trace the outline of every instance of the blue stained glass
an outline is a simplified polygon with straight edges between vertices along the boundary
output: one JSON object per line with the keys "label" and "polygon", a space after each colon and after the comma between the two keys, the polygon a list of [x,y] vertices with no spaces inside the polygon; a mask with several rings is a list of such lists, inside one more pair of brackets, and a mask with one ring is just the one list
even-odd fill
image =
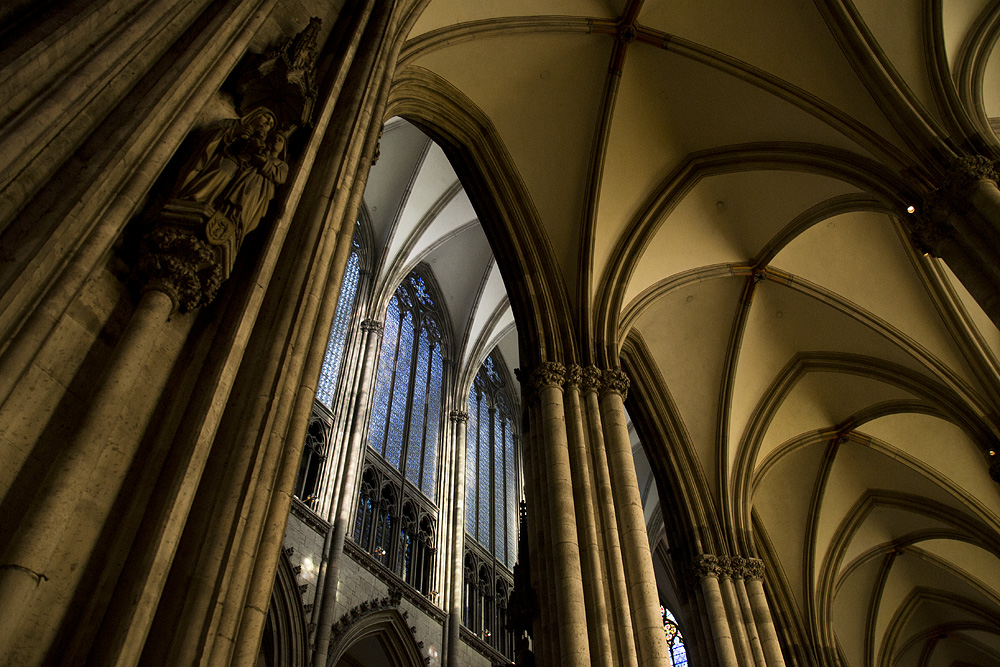
{"label": "blue stained glass", "polygon": [[479,426],[479,475],[478,484],[481,496],[479,500],[479,514],[478,537],[480,543],[489,550],[492,550],[493,545],[490,528],[492,509],[492,505],[490,497],[491,483],[491,426],[490,411],[484,400],[480,405]]}
{"label": "blue stained glass", "polygon": [[432,347],[432,356],[428,394],[428,404],[424,460],[421,489],[432,500],[436,500],[436,459],[441,408],[441,396],[443,380],[443,362],[440,345],[436,344]]}
{"label": "blue stained glass", "polygon": [[484,367],[485,365],[487,375],[493,382],[499,384],[500,382],[500,378],[495,368],[493,356],[488,356],[484,362]]}
{"label": "blue stained glass", "polygon": [[475,387],[470,390],[468,412],[469,416],[467,426],[466,477],[466,507],[465,512],[466,532],[471,536],[476,537],[478,502],[477,486],[478,438],[478,409],[479,403]]}
{"label": "blue stained glass", "polygon": [[499,412],[495,415],[496,425],[494,429],[493,457],[494,473],[493,477],[494,501],[494,524],[495,530],[493,555],[502,561],[506,561],[507,537],[505,514],[506,505],[505,498],[504,475],[504,462],[502,440],[503,435],[500,431],[505,421]]}
{"label": "blue stained glass", "polygon": [[434,307],[434,303],[428,291],[424,279],[416,275],[413,275],[410,280],[410,284],[416,293],[421,304],[428,307],[432,308]]}
{"label": "blue stained glass", "polygon": [[401,459],[407,404],[414,332],[412,313],[405,312],[400,323],[399,339],[394,378],[394,384],[387,428],[385,455],[386,462],[401,470]]}
{"label": "blue stained glass", "polygon": [[508,540],[506,559],[505,564],[511,568],[516,559],[517,543],[516,539],[518,522],[515,456],[512,423],[510,419],[505,419],[505,433],[503,446],[505,462],[506,514],[506,520]]}
{"label": "blue stained glass", "polygon": [[317,388],[316,398],[327,407],[331,407],[339,373],[342,355],[354,306],[359,276],[359,257],[357,252],[352,252],[346,265],[336,310]]}
{"label": "blue stained glass", "polygon": [[426,405],[427,381],[430,362],[430,346],[429,335],[426,330],[422,330],[420,336],[413,391],[410,427],[408,441],[405,472],[405,477],[416,486],[420,485],[421,458],[424,435],[424,422],[427,409]]}
{"label": "blue stained glass", "polygon": [[385,319],[383,340],[380,353],[379,365],[376,378],[369,433],[369,445],[379,453],[383,453],[390,394],[392,383],[392,374],[398,337],[400,310],[398,301],[394,296],[389,303]]}

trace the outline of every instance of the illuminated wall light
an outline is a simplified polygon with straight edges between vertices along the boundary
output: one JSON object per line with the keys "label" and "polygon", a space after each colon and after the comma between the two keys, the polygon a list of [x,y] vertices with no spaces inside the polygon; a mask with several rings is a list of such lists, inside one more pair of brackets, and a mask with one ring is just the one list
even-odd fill
{"label": "illuminated wall light", "polygon": [[907,213],[912,214],[914,214],[916,210],[915,206],[911,205],[908,205],[906,209]]}

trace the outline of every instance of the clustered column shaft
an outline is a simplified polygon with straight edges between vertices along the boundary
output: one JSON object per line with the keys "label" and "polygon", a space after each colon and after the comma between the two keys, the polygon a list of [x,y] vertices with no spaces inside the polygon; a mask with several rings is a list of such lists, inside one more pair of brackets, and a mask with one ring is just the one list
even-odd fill
{"label": "clustered column shaft", "polygon": [[534,370],[526,391],[529,419],[526,447],[532,542],[532,571],[541,613],[540,631],[536,631],[536,652],[541,664],[663,665],[669,656],[659,612],[659,603],[623,404],[627,381],[621,372],[571,366],[568,370],[556,362],[546,362]]}
{"label": "clustered column shaft", "polygon": [[719,663],[727,667],[738,667],[742,665],[754,665],[758,667],[785,667],[762,584],[764,565],[759,559],[704,554],[697,559],[692,574],[698,582],[703,604],[706,610],[716,655]]}
{"label": "clustered column shaft", "polygon": [[455,457],[452,468],[455,472],[454,497],[452,520],[451,569],[449,599],[450,607],[449,612],[447,645],[448,667],[460,667],[458,646],[460,641],[460,628],[462,621],[463,589],[463,575],[464,565],[463,561],[465,526],[465,498],[468,412],[455,410],[450,413],[450,418],[455,426]]}
{"label": "clustered column shaft", "polygon": [[363,455],[364,416],[368,403],[368,397],[378,356],[379,341],[383,330],[381,323],[367,320],[362,326],[366,336],[362,367],[351,425],[351,431],[346,448],[346,460],[339,494],[340,504],[336,511],[330,530],[329,553],[323,555],[327,563],[324,589],[319,602],[320,610],[312,665],[318,667],[325,667],[335,610],[339,577],[340,563],[343,553],[353,500],[353,491],[357,484],[357,475]]}

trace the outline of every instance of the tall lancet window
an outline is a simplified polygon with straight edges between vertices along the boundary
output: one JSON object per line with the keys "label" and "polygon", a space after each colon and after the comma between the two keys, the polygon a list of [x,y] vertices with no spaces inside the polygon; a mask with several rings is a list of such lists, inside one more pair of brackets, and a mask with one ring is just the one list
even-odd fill
{"label": "tall lancet window", "polygon": [[401,284],[390,301],[385,318],[385,327],[377,374],[368,444],[430,499],[435,500],[438,436],[441,425],[441,397],[444,367],[437,301],[431,296],[426,279],[412,272]]}
{"label": "tall lancet window", "polygon": [[517,554],[516,528],[518,495],[514,445],[514,418],[508,384],[499,372],[499,363],[492,354],[487,358],[475,379],[469,393],[469,418],[467,431],[466,486],[466,532],[508,568],[512,567]]}
{"label": "tall lancet window", "polygon": [[442,419],[442,390],[444,370],[441,310],[426,277],[414,271],[400,285],[389,302],[384,320],[384,332],[375,381],[362,486],[353,531],[354,541],[413,587],[426,594],[431,594],[433,565],[436,552],[436,494],[438,442]]}
{"label": "tall lancet window", "polygon": [[359,228],[356,229],[352,243],[352,249],[347,262],[332,326],[317,388],[316,399],[328,408],[332,408],[333,399],[336,394],[336,388],[343,360],[343,352],[345,348],[352,318],[355,308],[361,271]]}
{"label": "tall lancet window", "polygon": [[324,471],[332,443],[333,417],[331,412],[336,393],[352,318],[355,311],[361,275],[360,221],[356,226],[351,251],[345,269],[334,318],[318,383],[316,397],[301,460],[294,495],[315,511],[318,507]]}
{"label": "tall lancet window", "polygon": [[515,444],[515,405],[500,357],[495,352],[486,359],[471,386],[468,399],[468,411],[466,465],[466,524],[464,625],[483,640],[508,657],[513,657],[513,632],[507,628],[507,607],[513,585],[511,570],[517,555],[517,537],[519,490]]}

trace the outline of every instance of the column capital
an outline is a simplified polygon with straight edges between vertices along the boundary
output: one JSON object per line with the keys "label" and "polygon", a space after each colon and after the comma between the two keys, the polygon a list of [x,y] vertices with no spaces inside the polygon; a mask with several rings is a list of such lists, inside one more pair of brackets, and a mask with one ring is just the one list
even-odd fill
{"label": "column capital", "polygon": [[722,566],[717,556],[709,554],[701,554],[695,561],[692,567],[692,574],[699,580],[709,577],[718,578],[722,575]]}
{"label": "column capital", "polygon": [[193,232],[178,225],[166,223],[154,227],[141,241],[140,256],[134,272],[144,291],[155,290],[168,294],[175,307],[184,312],[189,312],[213,301],[226,275],[218,254],[213,247]]}
{"label": "column capital", "polygon": [[602,372],[601,396],[611,393],[616,393],[620,395],[623,401],[626,399],[630,383],[629,379],[623,371],[614,369],[609,369]]}
{"label": "column capital", "polygon": [[978,155],[959,157],[952,162],[942,179],[940,190],[953,194],[957,194],[964,190],[977,181],[988,180],[996,183],[1000,178],[1000,174],[994,161],[984,156]]}
{"label": "column capital", "polygon": [[545,388],[554,387],[561,388],[566,372],[565,366],[558,362],[542,362],[533,370],[529,378],[529,385],[536,391],[540,391]]}
{"label": "column capital", "polygon": [[603,375],[600,369],[594,365],[590,365],[581,369],[581,386],[584,391],[598,391],[601,387]]}
{"label": "column capital", "polygon": [[384,333],[384,325],[379,321],[375,319],[366,319],[361,322],[361,330],[368,332],[373,332],[380,336]]}
{"label": "column capital", "polygon": [[743,578],[747,580],[763,580],[764,576],[765,568],[764,562],[760,559],[754,558],[745,558],[745,569]]}
{"label": "column capital", "polygon": [[450,420],[457,423],[467,423],[469,418],[469,414],[467,411],[459,410],[452,410],[449,414]]}
{"label": "column capital", "polygon": [[581,382],[583,370],[578,364],[572,364],[567,366],[565,374],[565,384],[568,385],[579,386]]}

